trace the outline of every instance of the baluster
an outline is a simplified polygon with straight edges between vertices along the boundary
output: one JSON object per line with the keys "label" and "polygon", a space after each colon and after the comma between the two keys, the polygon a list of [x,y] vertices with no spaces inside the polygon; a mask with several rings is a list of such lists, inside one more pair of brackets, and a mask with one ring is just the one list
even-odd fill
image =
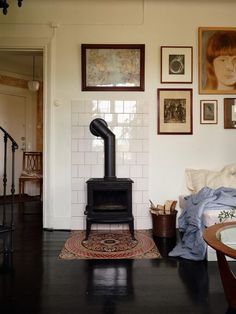
{"label": "baluster", "polygon": [[12,143],[12,176],[11,193],[12,197],[11,202],[11,227],[13,227],[14,223],[13,224],[14,208],[14,204],[15,188],[15,153],[16,147],[15,143]]}
{"label": "baluster", "polygon": [[[0,227],[0,228],[3,232],[0,234],[3,236],[4,242],[4,251],[3,251],[6,256],[8,256],[8,253],[13,252],[13,239],[14,217],[14,204],[15,198],[14,200],[15,192],[15,150],[19,148],[17,144],[11,136],[1,127],[0,126],[0,130],[4,133],[4,154],[3,177],[3,212],[2,221]],[[7,159],[8,161],[7,155],[7,151],[8,139],[10,140],[12,147],[11,145],[12,154],[11,159],[12,157],[12,172],[11,193],[10,216],[10,218],[7,214],[7,200],[6,196],[7,192]]]}
{"label": "baluster", "polygon": [[4,164],[3,181],[3,225],[7,224],[6,223],[6,197],[7,179],[7,144],[8,138],[6,133],[4,133]]}

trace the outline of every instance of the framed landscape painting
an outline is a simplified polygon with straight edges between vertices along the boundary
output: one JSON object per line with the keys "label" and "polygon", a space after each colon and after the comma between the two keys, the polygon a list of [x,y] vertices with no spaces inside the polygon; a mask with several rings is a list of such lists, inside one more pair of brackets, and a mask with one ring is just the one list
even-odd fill
{"label": "framed landscape painting", "polygon": [[198,31],[199,51],[199,94],[236,94],[236,28],[222,27],[200,27]]}
{"label": "framed landscape painting", "polygon": [[82,84],[82,91],[144,91],[144,89],[145,45],[141,44],[82,44],[81,49]]}
{"label": "framed landscape painting", "polygon": [[161,46],[161,83],[192,83],[192,77],[193,67],[192,60],[193,52],[193,48],[189,46]]}
{"label": "framed landscape painting", "polygon": [[192,89],[157,89],[158,107],[158,134],[171,134],[169,135],[178,134],[192,134]]}

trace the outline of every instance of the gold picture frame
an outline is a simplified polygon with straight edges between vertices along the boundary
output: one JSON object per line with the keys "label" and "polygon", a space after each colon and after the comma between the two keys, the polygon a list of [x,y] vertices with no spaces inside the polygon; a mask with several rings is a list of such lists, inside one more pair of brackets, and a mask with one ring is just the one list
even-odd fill
{"label": "gold picture frame", "polygon": [[[199,94],[236,94],[236,57],[235,53],[236,47],[236,28],[228,27],[199,27],[198,32],[198,49],[199,63]],[[231,69],[230,72],[226,66],[230,65]]]}

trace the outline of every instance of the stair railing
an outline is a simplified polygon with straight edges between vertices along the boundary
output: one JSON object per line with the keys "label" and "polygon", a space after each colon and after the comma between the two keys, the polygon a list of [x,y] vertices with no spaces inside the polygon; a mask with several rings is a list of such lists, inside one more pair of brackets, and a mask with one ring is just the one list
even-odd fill
{"label": "stair railing", "polygon": [[[3,155],[4,164],[3,167],[3,205],[2,220],[0,224],[0,235],[2,235],[4,239],[4,253],[7,253],[13,249],[12,240],[12,232],[14,229],[14,206],[15,198],[14,200],[15,192],[15,152],[18,148],[18,144],[16,142],[7,131],[0,126],[0,129],[3,133],[4,148]],[[7,173],[7,166],[9,161],[11,161],[11,187],[10,210],[10,216],[8,220],[7,213],[7,198],[6,200],[8,178]],[[11,145],[11,155],[8,159],[8,145]],[[11,233],[9,238],[8,233]]]}

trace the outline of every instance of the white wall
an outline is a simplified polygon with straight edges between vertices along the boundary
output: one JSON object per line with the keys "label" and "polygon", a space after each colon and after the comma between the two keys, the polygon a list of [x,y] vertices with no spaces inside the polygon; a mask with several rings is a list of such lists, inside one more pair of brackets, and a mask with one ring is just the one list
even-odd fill
{"label": "white wall", "polygon": [[[184,172],[186,167],[217,169],[235,161],[236,148],[234,144],[235,130],[225,130],[223,126],[223,101],[224,95],[198,95],[198,50],[197,35],[199,26],[235,26],[235,17],[236,5],[235,1],[163,0],[140,0],[120,1],[114,0],[84,1],[80,0],[60,1],[40,1],[32,0],[22,4],[22,8],[17,8],[12,4],[6,17],[0,15],[0,40],[2,46],[7,37],[16,42],[16,46],[23,45],[24,41],[28,44],[34,39],[48,38],[51,45],[49,51],[52,61],[51,65],[52,77],[47,77],[51,87],[47,91],[51,96],[50,101],[45,103],[47,114],[51,116],[46,118],[46,128],[50,142],[46,150],[50,150],[50,172],[46,174],[45,180],[50,180],[50,185],[46,195],[47,211],[48,218],[45,223],[45,227],[64,228],[70,228],[72,223],[71,218],[72,198],[71,188],[72,172],[71,159],[72,151],[71,130],[72,126],[71,117],[71,101],[75,99],[79,101],[101,100],[106,99],[135,100],[149,104],[149,197],[155,202],[163,203],[167,199],[177,199],[179,194],[186,193]],[[81,83],[80,43],[141,43],[146,45],[145,60],[146,69],[145,74],[146,85],[145,92],[116,93],[100,92],[81,92]],[[193,88],[193,135],[157,135],[157,88]],[[193,46],[193,84],[160,84],[160,46],[175,45]],[[200,99],[217,99],[219,117],[217,125],[200,125]],[[50,26],[57,27],[55,31]]]}

